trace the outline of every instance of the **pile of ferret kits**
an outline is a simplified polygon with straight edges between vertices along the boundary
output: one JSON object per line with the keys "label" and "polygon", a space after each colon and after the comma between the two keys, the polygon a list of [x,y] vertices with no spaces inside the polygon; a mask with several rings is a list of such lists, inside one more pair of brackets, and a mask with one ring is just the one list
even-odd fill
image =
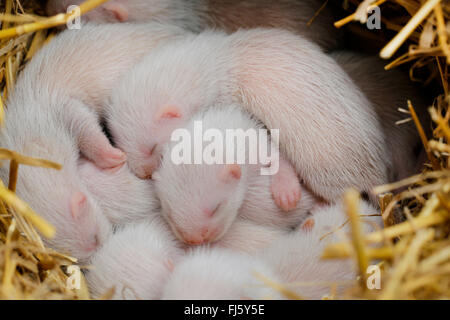
{"label": "pile of ferret kits", "polygon": [[[177,0],[170,1],[112,0],[85,15],[80,30],[64,30],[37,53],[21,73],[7,103],[5,123],[0,139],[0,146],[32,157],[49,159],[64,165],[59,172],[42,168],[22,167],[16,193],[56,228],[56,236],[46,241],[49,247],[74,257],[89,267],[85,274],[92,297],[99,297],[114,286],[115,299],[279,299],[285,297],[266,283],[281,283],[302,297],[319,299],[333,292],[341,292],[356,281],[356,273],[350,261],[325,261],[320,259],[323,247],[349,232],[341,200],[344,191],[351,186],[367,196],[359,211],[367,215],[366,231],[381,227],[376,198],[371,192],[373,186],[395,181],[420,169],[417,147],[420,141],[412,124],[396,125],[404,116],[396,110],[410,98],[419,112],[427,103],[402,72],[386,72],[378,58],[344,50],[338,46],[340,33],[332,26],[333,16],[324,8],[309,28],[305,25],[322,3],[315,0],[247,1]],[[204,130],[211,128],[223,133],[230,129],[279,129],[280,154],[279,169],[275,175],[261,175],[267,164],[175,164],[171,156],[177,144],[170,139],[175,129],[183,128],[194,136],[196,121],[201,121]],[[76,0],[50,0],[47,6],[49,14],[63,11]],[[0,168],[0,177],[7,182],[9,170]]]}

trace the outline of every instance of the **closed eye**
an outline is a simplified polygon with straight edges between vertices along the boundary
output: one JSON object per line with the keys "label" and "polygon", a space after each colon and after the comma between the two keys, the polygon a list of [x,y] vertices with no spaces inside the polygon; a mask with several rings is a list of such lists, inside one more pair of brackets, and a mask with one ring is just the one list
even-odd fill
{"label": "closed eye", "polygon": [[212,215],[214,215],[220,208],[221,207],[221,203],[219,203],[212,212]]}
{"label": "closed eye", "polygon": [[203,211],[205,215],[206,214],[207,217],[212,218],[220,207],[220,204],[219,204],[212,210],[208,209],[204,209]]}

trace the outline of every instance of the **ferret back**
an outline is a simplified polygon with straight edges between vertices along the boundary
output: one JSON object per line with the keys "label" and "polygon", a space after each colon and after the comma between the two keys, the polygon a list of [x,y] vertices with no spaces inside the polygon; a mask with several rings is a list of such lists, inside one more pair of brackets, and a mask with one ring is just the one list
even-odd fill
{"label": "ferret back", "polygon": [[197,300],[225,300],[279,298],[279,294],[265,285],[262,281],[257,278],[257,274],[267,277],[273,280],[277,279],[272,271],[263,263],[248,255],[238,253],[224,249],[213,249],[201,248],[193,251],[177,266],[164,287],[163,295],[163,299],[172,300],[192,299]]}

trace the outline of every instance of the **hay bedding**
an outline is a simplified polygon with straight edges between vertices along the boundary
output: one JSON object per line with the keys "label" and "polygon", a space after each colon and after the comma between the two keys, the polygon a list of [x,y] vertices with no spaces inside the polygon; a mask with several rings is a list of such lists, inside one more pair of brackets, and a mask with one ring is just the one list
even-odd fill
{"label": "hay bedding", "polygon": [[[386,69],[407,65],[412,80],[422,82],[436,98],[430,109],[433,137],[426,137],[423,127],[431,124],[420,122],[411,104],[401,110],[415,123],[427,153],[428,161],[421,174],[390,185],[377,187],[385,228],[370,234],[363,234],[360,230],[361,220],[357,211],[359,194],[350,190],[344,197],[352,229],[352,238],[345,242],[330,245],[324,252],[324,258],[335,259],[353,259],[360,270],[360,283],[340,297],[330,296],[338,298],[399,299],[450,299],[450,176],[449,163],[450,147],[448,63],[450,59],[448,36],[450,32],[450,2],[437,0],[380,0],[375,3],[381,6],[383,27],[381,31],[369,31],[354,20],[367,21],[366,9],[374,0],[347,0],[342,3],[349,16],[335,23],[336,27],[346,27],[350,41],[359,38],[371,44],[382,44],[380,56],[391,59],[386,63]],[[39,235],[51,237],[55,229],[45,221],[14,194],[17,173],[21,165],[42,166],[52,170],[59,170],[59,165],[43,159],[32,159],[9,150],[0,150],[0,160],[10,167],[10,180],[0,182],[0,299],[88,299],[89,295],[83,280],[81,290],[69,290],[67,284],[68,276],[67,267],[77,261],[45,247]],[[6,97],[14,90],[14,83],[18,73],[38,49],[50,40],[55,31],[49,28],[65,23],[70,16],[60,15],[49,18],[45,17],[42,8],[45,1],[31,0],[7,0],[0,4],[2,27],[0,31],[0,121],[3,121]],[[368,276],[365,271],[368,265],[377,262],[381,269],[381,290],[368,290],[365,284]],[[290,298],[298,297],[283,286],[264,279],[267,285],[273,286]],[[91,0],[81,7],[82,13],[91,9],[107,0]],[[406,187],[403,192],[395,195],[389,192],[399,187]],[[104,298],[111,296],[109,291]]]}

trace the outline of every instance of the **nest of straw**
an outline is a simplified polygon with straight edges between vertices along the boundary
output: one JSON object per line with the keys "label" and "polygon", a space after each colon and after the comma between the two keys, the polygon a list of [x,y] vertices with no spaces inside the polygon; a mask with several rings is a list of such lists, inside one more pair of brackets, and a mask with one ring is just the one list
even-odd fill
{"label": "nest of straw", "polygon": [[[448,65],[450,61],[450,48],[448,42],[450,31],[450,2],[445,0],[344,0],[342,7],[348,16],[336,22],[334,26],[346,28],[351,38],[356,36],[383,44],[378,52],[381,58],[390,59],[386,63],[386,69],[407,66],[412,81],[421,81],[430,87],[430,91],[435,97],[433,104],[429,109],[432,121],[432,136],[426,136],[423,123],[418,118],[413,107],[409,102],[407,112],[419,131],[428,159],[422,173],[399,182],[374,188],[380,196],[381,213],[386,228],[366,235],[361,230],[361,218],[358,209],[359,195],[355,190],[349,190],[344,197],[352,233],[348,240],[330,245],[323,253],[324,259],[353,259],[360,273],[358,284],[342,296],[330,295],[331,298],[386,299],[450,299],[450,127]],[[28,158],[13,151],[0,149],[0,161],[11,168],[9,182],[0,181],[0,299],[88,299],[89,295],[84,283],[79,290],[69,290],[66,282],[70,280],[67,268],[77,260],[58,253],[44,246],[41,236],[51,237],[56,230],[14,194],[18,171],[21,165],[42,166],[52,170],[60,169],[60,165],[41,159]],[[45,17],[42,9],[44,1],[32,0],[7,0],[0,4],[0,123],[4,116],[4,102],[13,90],[16,76],[38,49],[51,39],[55,32],[52,28],[64,24],[74,16],[63,14],[52,17]],[[371,4],[381,7],[383,32],[370,32],[357,22],[366,23]],[[378,265],[381,271],[381,289],[368,290],[369,275],[367,271],[368,265]],[[80,8],[81,15],[108,0],[87,0]],[[290,298],[300,298],[287,289],[266,279],[266,283],[275,287]],[[402,186],[406,190],[394,195],[390,192]],[[421,77],[416,77],[416,69],[421,69]]]}

